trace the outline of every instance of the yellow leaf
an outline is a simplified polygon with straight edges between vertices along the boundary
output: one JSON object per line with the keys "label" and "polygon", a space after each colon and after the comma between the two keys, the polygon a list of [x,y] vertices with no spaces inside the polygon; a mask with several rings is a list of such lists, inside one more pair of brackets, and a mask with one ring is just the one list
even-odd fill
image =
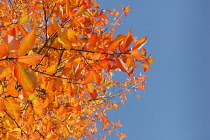
{"label": "yellow leaf", "polygon": [[20,44],[20,49],[18,51],[18,56],[22,56],[26,54],[29,50],[31,50],[35,42],[36,35],[36,31],[35,27],[32,31],[23,38]]}
{"label": "yellow leaf", "polygon": [[87,84],[87,85],[90,92],[93,92],[94,88],[95,88],[92,83],[91,83]]}
{"label": "yellow leaf", "polygon": [[30,92],[34,92],[34,91],[36,87],[37,82],[35,74],[27,67],[28,66],[22,63],[16,63],[16,65],[14,67],[14,73],[16,78],[18,82],[23,88],[26,91]]}
{"label": "yellow leaf", "polygon": [[20,19],[19,23],[22,24],[24,24],[28,22],[29,16],[30,15],[27,15],[25,11],[23,11],[21,16],[22,16]]}
{"label": "yellow leaf", "polygon": [[146,62],[142,62],[142,67],[145,72],[147,69],[150,69],[150,67],[148,63]]}
{"label": "yellow leaf", "polygon": [[4,103],[9,114],[13,114],[12,115],[16,121],[19,121],[20,117],[20,106],[17,101],[13,98],[5,98],[4,101]]}
{"label": "yellow leaf", "polygon": [[72,48],[72,43],[70,42],[71,41],[65,38],[60,37],[62,38],[57,38],[58,42],[59,42],[65,47],[63,48],[70,49]]}
{"label": "yellow leaf", "polygon": [[55,64],[53,65],[52,65],[46,69],[46,73],[51,75],[55,73],[57,70],[58,66],[59,65]]}
{"label": "yellow leaf", "polygon": [[74,13],[74,17],[76,17],[80,15],[84,12],[85,8],[85,6],[83,5]]}
{"label": "yellow leaf", "polygon": [[147,58],[146,62],[150,65],[154,63],[154,60],[151,56],[151,55]]}
{"label": "yellow leaf", "polygon": [[75,36],[75,31],[71,29],[66,29],[68,30],[63,31],[61,36],[64,38],[74,38]]}

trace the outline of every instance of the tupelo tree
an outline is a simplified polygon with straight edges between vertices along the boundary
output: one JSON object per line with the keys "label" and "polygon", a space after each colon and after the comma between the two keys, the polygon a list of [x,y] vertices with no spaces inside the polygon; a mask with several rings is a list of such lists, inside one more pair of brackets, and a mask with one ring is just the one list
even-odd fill
{"label": "tupelo tree", "polygon": [[[151,55],[147,56],[146,51],[142,46],[146,43],[147,37],[138,39],[132,36],[131,30],[126,34],[121,34],[115,37],[116,26],[121,24],[120,20],[122,16],[126,16],[130,10],[130,6],[124,7],[123,5],[121,14],[115,10],[100,10],[99,4],[94,0],[3,0],[0,4],[0,100],[0,139],[4,140],[21,139],[68,139],[66,138],[95,140],[98,138],[93,138],[99,128],[98,122],[102,130],[107,131],[109,135],[118,126],[122,126],[119,121],[112,123],[106,115],[106,110],[118,109],[119,105],[117,101],[125,103],[127,95],[138,89],[144,92],[146,83],[144,80],[147,76],[142,74],[135,74],[134,69],[138,68],[138,64],[142,65],[143,71],[146,71],[154,61]],[[119,82],[114,75],[114,71],[122,72],[128,75],[127,81]],[[114,16],[113,23],[109,23],[108,15]],[[116,133],[121,139],[127,135],[120,133]],[[100,139],[105,139],[107,135],[99,135]],[[112,91],[117,87],[118,91]]]}

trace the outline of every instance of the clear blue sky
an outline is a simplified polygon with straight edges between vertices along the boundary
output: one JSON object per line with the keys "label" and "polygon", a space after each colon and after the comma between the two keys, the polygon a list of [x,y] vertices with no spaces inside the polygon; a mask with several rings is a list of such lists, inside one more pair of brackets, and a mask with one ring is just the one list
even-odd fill
{"label": "clear blue sky", "polygon": [[[149,53],[153,54],[155,62],[150,70],[145,74],[150,75],[147,79],[148,84],[146,87],[148,92],[140,92],[141,98],[137,99],[132,95],[128,97],[127,105],[121,106],[120,110],[108,111],[109,117],[114,121],[120,120],[124,127],[117,129],[128,135],[127,140],[210,140],[210,0],[98,0],[101,4],[102,9],[120,8],[120,4],[131,5],[131,11],[128,17],[122,19],[123,25],[118,27],[117,33],[122,34],[126,34],[128,29],[132,30],[134,36],[141,37],[148,36],[148,41],[145,46]],[[108,136],[106,140],[118,140],[117,136]]]}

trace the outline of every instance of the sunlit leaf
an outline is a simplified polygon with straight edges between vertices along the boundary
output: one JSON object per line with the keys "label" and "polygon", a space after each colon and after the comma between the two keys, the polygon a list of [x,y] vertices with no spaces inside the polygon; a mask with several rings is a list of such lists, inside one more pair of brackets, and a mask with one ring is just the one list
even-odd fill
{"label": "sunlit leaf", "polygon": [[21,17],[19,22],[20,24],[24,24],[28,22],[29,16],[30,15],[26,15],[28,14],[24,11],[22,13],[22,17]]}
{"label": "sunlit leaf", "polygon": [[108,48],[108,51],[114,51],[119,45],[122,40],[123,42],[123,40],[125,36],[126,35],[118,35],[110,44]]}
{"label": "sunlit leaf", "polygon": [[97,40],[98,42],[98,37],[97,33],[92,33],[88,43],[90,45],[96,45]]}
{"label": "sunlit leaf", "polygon": [[28,33],[26,29],[21,25],[17,26],[17,27],[21,34],[25,37]]}
{"label": "sunlit leaf", "polygon": [[31,71],[25,64],[21,63],[16,63],[14,66],[14,73],[16,78],[18,82],[23,88],[26,91],[30,92],[34,92],[34,91],[36,87],[37,82],[36,77],[34,73],[34,72]]}
{"label": "sunlit leaf", "polygon": [[5,98],[4,101],[4,103],[8,112],[9,113],[13,115],[16,121],[19,121],[20,117],[20,107],[18,102],[13,98]]}
{"label": "sunlit leaf", "polygon": [[18,51],[18,56],[20,56],[24,55],[30,50],[31,50],[34,45],[36,37],[36,31],[35,27],[32,31],[23,38],[20,44],[20,49]]}
{"label": "sunlit leaf", "polygon": [[150,67],[148,63],[146,62],[142,62],[142,67],[145,72],[147,69],[150,69]]}
{"label": "sunlit leaf", "polygon": [[150,65],[154,63],[154,60],[151,56],[151,55],[147,58],[146,62]]}
{"label": "sunlit leaf", "polygon": [[8,55],[9,51],[8,49],[8,45],[6,44],[4,40],[3,39],[0,45],[0,58]]}
{"label": "sunlit leaf", "polygon": [[146,43],[147,39],[147,37],[144,37],[138,40],[138,41],[134,43],[132,50],[139,49]]}
{"label": "sunlit leaf", "polygon": [[17,57],[18,62],[19,62],[32,65],[39,63],[40,61],[43,57],[43,55],[33,54],[35,55],[21,56]]}
{"label": "sunlit leaf", "polygon": [[63,31],[61,36],[63,37],[61,38],[74,38],[75,36],[75,31],[71,29],[66,29],[68,30]]}
{"label": "sunlit leaf", "polygon": [[123,43],[120,47],[121,52],[122,51],[129,47],[130,43],[131,45],[132,39],[132,33],[130,29],[128,32],[128,34],[125,38]]}
{"label": "sunlit leaf", "polygon": [[85,84],[88,84],[92,82],[93,81],[97,84],[95,85],[99,85],[101,81],[101,76],[95,71],[91,71],[87,73],[86,78]]}
{"label": "sunlit leaf", "polygon": [[74,14],[75,18],[76,17],[80,15],[84,12],[85,8],[85,6],[83,5],[80,7],[79,8]]}
{"label": "sunlit leaf", "polygon": [[143,47],[141,51],[140,51],[137,49],[131,50],[130,52],[134,57],[136,60],[145,61],[146,61],[146,51]]}

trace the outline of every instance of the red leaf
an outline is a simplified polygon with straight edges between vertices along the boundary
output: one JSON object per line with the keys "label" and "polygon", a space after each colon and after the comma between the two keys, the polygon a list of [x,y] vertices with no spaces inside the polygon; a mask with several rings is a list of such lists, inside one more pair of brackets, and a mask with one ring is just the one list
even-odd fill
{"label": "red leaf", "polygon": [[96,99],[98,95],[95,89],[94,88],[93,92],[90,92],[90,96],[94,99]]}

